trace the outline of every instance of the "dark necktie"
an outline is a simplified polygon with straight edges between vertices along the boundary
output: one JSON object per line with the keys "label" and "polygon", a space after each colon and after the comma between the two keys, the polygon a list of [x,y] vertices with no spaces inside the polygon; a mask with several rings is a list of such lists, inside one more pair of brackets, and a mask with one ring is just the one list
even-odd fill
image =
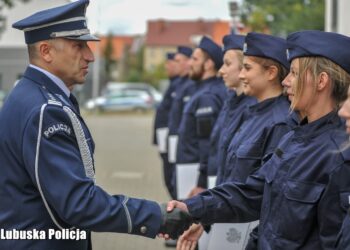
{"label": "dark necktie", "polygon": [[80,116],[80,110],[78,102],[75,96],[71,93],[69,97],[69,98],[73,105],[75,109],[78,113]]}

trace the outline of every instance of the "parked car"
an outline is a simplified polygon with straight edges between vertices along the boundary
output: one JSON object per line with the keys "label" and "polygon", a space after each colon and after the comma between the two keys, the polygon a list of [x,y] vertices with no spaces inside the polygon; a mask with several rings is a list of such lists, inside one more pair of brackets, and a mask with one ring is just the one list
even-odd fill
{"label": "parked car", "polygon": [[103,91],[102,96],[88,101],[85,106],[87,110],[111,111],[120,111],[129,110],[133,111],[138,110],[145,111],[153,108],[162,100],[162,96],[156,89],[151,86],[147,84],[139,83],[110,83]]}
{"label": "parked car", "polygon": [[102,95],[104,95],[119,89],[139,90],[141,90],[145,91],[151,95],[154,100],[156,106],[158,104],[162,101],[162,94],[152,86],[150,84],[144,83],[137,83],[117,82],[109,82],[106,86],[106,88],[102,91]]}

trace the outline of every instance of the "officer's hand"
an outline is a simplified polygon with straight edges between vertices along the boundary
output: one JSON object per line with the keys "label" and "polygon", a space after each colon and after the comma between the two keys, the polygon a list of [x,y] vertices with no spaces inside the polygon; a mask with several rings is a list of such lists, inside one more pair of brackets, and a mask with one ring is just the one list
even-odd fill
{"label": "officer's hand", "polygon": [[192,224],[192,226],[186,231],[181,235],[177,243],[176,250],[191,250],[196,248],[197,243],[204,231],[204,229],[202,225],[200,224]]}
{"label": "officer's hand", "polygon": [[187,211],[184,211],[179,208],[173,207],[170,210],[167,204],[162,204],[161,206],[160,204],[162,215],[162,223],[159,232],[159,236],[164,238],[167,239],[169,238],[176,239],[186,230],[187,230],[192,223],[192,218]]}
{"label": "officer's hand", "polygon": [[169,212],[173,210],[174,208],[178,208],[183,211],[188,213],[189,212],[186,204],[182,202],[174,200],[170,201],[169,201],[167,205],[167,211]]}

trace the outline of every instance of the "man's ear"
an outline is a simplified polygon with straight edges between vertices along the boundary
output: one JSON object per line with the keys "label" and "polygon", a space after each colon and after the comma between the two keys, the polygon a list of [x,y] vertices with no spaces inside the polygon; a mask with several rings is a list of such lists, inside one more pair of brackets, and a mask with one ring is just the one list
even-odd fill
{"label": "man's ear", "polygon": [[38,51],[40,56],[45,62],[49,63],[51,62],[53,58],[52,54],[53,50],[54,49],[52,44],[50,42],[46,41],[42,41],[37,45],[38,47]]}
{"label": "man's ear", "polygon": [[207,59],[206,59],[204,63],[204,67],[206,70],[207,71],[211,71],[209,70],[215,69],[215,65],[213,60],[209,58]]}

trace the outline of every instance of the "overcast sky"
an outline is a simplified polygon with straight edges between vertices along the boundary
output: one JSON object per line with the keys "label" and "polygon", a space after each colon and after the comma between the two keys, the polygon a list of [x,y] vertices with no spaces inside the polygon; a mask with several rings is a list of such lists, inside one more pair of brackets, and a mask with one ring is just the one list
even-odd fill
{"label": "overcast sky", "polygon": [[102,34],[106,34],[109,32],[116,34],[138,34],[146,32],[146,21],[162,18],[173,20],[185,19],[186,20],[191,20],[199,18],[228,20],[230,19],[228,5],[231,0],[92,0],[87,10],[88,20],[90,29],[94,32],[98,31]]}

